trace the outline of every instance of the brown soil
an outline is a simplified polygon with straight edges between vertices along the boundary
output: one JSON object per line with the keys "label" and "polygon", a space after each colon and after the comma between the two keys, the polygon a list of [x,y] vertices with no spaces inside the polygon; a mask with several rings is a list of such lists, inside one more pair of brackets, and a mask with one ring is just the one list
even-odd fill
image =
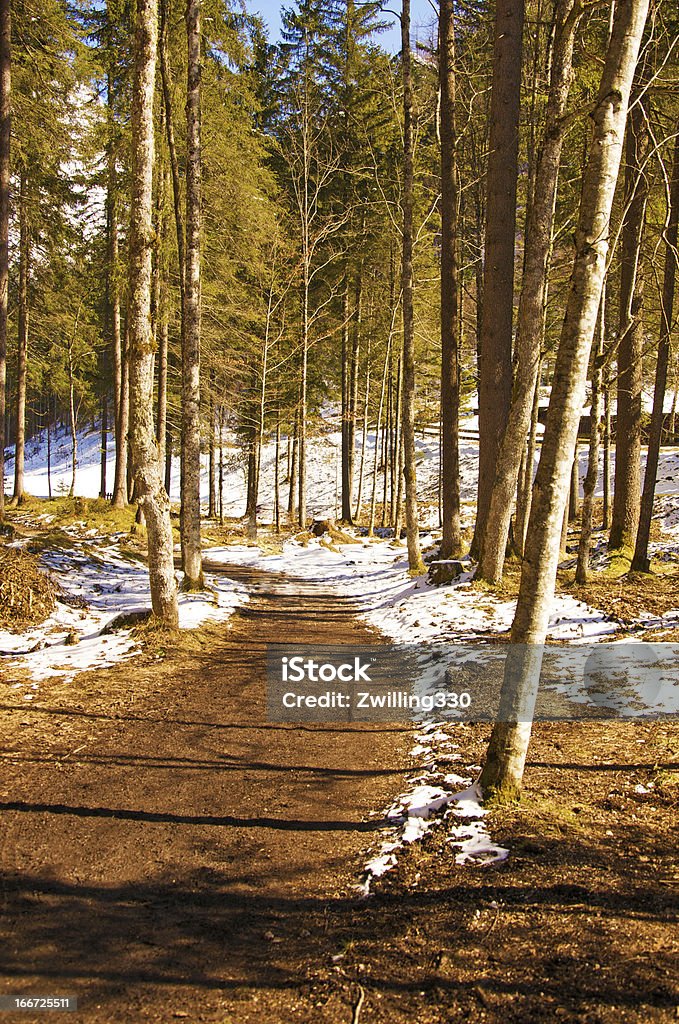
{"label": "brown soil", "polygon": [[[377,637],[355,621],[353,601],[323,595],[322,588],[240,570],[237,576],[258,588],[254,599],[232,618],[230,628],[210,629],[170,651],[161,636],[151,641],[143,655],[114,669],[83,674],[72,684],[44,683],[30,707],[7,687],[0,712],[4,767],[0,796],[3,817],[0,958],[3,994],[77,994],[83,1022],[194,1021],[331,1024],[441,1024],[445,1022],[674,1021],[679,999],[676,983],[676,774],[679,727],[665,724],[579,724],[540,725],[531,750],[525,805],[491,815],[491,833],[512,852],[506,863],[485,868],[457,866],[443,824],[402,855],[398,868],[375,885],[375,896],[361,901],[354,887],[368,848],[379,845],[384,822],[378,812],[402,789],[410,734],[403,726],[283,726],[265,721],[263,655],[267,641],[378,643]],[[469,725],[458,730],[467,764],[480,760],[489,729]],[[653,781],[652,795],[637,795],[633,787]],[[44,1018],[22,1012],[5,1019],[25,1022]]]}
{"label": "brown soil", "polygon": [[[370,996],[371,1014],[365,1020],[437,1024],[477,1020],[503,1024],[547,1024],[557,1020],[602,1024],[668,1022],[679,1019],[679,945],[676,844],[679,803],[679,726],[674,723],[562,723],[537,725],[527,765],[525,796],[520,807],[493,811],[489,826],[493,841],[511,849],[507,861],[486,867],[459,867],[443,822],[385,878],[361,928],[354,928],[350,954],[342,960],[344,976],[356,979]],[[482,759],[489,729],[471,726],[462,730],[466,754]]]}

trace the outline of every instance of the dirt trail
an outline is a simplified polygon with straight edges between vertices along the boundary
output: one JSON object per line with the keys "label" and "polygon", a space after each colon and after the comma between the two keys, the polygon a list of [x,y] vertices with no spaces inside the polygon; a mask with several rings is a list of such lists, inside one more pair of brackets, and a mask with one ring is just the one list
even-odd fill
{"label": "dirt trail", "polygon": [[[329,964],[341,940],[327,914],[331,903],[347,923],[360,911],[353,890],[362,851],[378,838],[379,817],[373,815],[400,790],[410,735],[404,726],[294,726],[266,723],[264,704],[264,653],[268,642],[375,643],[379,638],[356,620],[357,602],[324,593],[321,582],[296,583],[282,577],[229,567],[227,572],[252,587],[252,598],[198,655],[184,650],[146,656],[112,669],[85,674],[70,685],[45,683],[30,707],[3,686],[0,712],[3,770],[0,786],[2,877],[0,884],[0,992],[14,994],[76,994],[81,1008],[70,1019],[131,1022],[173,1019],[265,1022],[318,1019],[318,996],[303,975],[320,959]],[[323,992],[324,1020],[344,1019],[353,994],[338,978],[337,993]],[[45,1019],[23,1013],[2,1015],[7,1020]]]}

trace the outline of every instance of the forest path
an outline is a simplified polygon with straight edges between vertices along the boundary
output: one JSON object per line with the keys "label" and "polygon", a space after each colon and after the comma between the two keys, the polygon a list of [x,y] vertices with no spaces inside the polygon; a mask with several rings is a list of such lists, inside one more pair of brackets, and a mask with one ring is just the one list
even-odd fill
{"label": "forest path", "polygon": [[[341,954],[361,906],[354,889],[364,849],[379,839],[377,812],[401,790],[410,730],[386,725],[293,726],[266,722],[264,657],[269,642],[376,644],[380,639],[356,619],[357,602],[330,594],[321,582],[300,582],[250,569],[222,566],[223,571],[251,587],[251,599],[224,625],[207,629],[200,650],[149,651],[132,662],[79,676],[70,684],[46,681],[30,706],[11,696],[3,698],[0,713],[3,771],[0,787],[2,881],[0,891],[0,993],[79,996],[75,1020],[137,1022],[173,1019],[232,1021],[346,1020],[356,988],[338,975],[328,989],[333,954]],[[27,1021],[45,1017],[24,1012],[4,1019]],[[326,982],[312,980],[319,965]]]}

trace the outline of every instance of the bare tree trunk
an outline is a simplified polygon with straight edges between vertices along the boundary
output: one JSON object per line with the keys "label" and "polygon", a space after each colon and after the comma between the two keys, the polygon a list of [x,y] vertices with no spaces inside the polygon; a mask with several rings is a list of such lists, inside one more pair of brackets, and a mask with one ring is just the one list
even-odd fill
{"label": "bare tree trunk", "polygon": [[566,504],[570,470],[583,403],[590,352],[595,331],[606,265],[610,216],[620,164],[630,92],[650,0],[619,0],[595,110],[592,114],[594,129],[582,183],[581,202],[575,240],[575,255],[565,318],[556,359],[549,411],[535,485],[529,527],[530,544],[524,560],[518,600],[511,633],[512,643],[507,660],[498,721],[494,726],[480,782],[484,795],[513,800],[519,795],[530,736],[542,656],[556,580],[560,532]]}
{"label": "bare tree trunk", "polygon": [[402,340],[401,349],[397,360],[396,377],[396,385],[394,381],[390,366],[390,374],[388,386],[388,396],[386,453],[389,469],[389,521],[393,526],[393,516],[396,499],[398,468],[397,440],[399,436],[400,423],[402,365]]}
{"label": "bare tree trunk", "polygon": [[569,491],[568,514],[568,520],[572,523],[576,521],[579,511],[579,455],[577,443],[576,444],[575,452],[571,469],[571,475]]}
{"label": "bare tree trunk", "polygon": [[165,465],[167,440],[167,392],[169,331],[166,309],[161,314],[159,333],[158,362],[157,408],[156,425],[156,436],[159,448],[159,461],[161,466]]}
{"label": "bare tree trunk", "polygon": [[362,263],[357,272],[355,285],[354,300],[354,310],[352,320],[353,335],[350,371],[349,439],[350,476],[353,490],[353,482],[355,477],[357,413],[358,401],[358,387],[360,352],[361,329],[362,293]]}
{"label": "bare tree trunk", "polygon": [[19,249],[18,337],[17,356],[17,389],[16,410],[15,465],[13,503],[19,504],[24,496],[25,434],[27,367],[28,331],[29,314],[28,303],[28,283],[30,271],[30,231],[28,221],[26,172],[22,172],[20,179],[19,215],[20,226]]}
{"label": "bare tree trunk", "polygon": [[[387,523],[387,509],[389,489],[389,439],[391,432],[392,384],[392,369],[390,356],[387,383],[387,399],[386,412],[381,441],[381,454],[383,470],[382,495],[382,505],[381,526],[384,530]],[[391,509],[393,509],[394,496],[392,491]]]}
{"label": "bare tree trunk", "polygon": [[642,358],[644,343],[643,330],[644,274],[641,251],[650,183],[645,164],[650,143],[643,98],[639,99],[630,109],[626,137],[626,182],[625,197],[628,204],[622,228],[622,241],[616,425],[616,454],[612,518],[609,542],[610,549],[634,548],[640,512],[641,472]]}
{"label": "bare tree trunk", "polygon": [[281,437],[280,408],[278,408],[277,413],[275,443],[274,489],[274,520],[275,530],[277,534],[280,532],[280,447]]}
{"label": "bare tree trunk", "polygon": [[[671,347],[672,315],[673,311],[677,264],[677,246],[679,230],[679,134],[676,134],[665,237],[665,260],[663,286],[661,302],[661,328],[656,369],[653,405],[651,419],[649,441],[639,522],[634,555],[631,566],[632,570],[646,572],[650,571],[650,560],[648,556],[648,549],[658,466],[664,419],[664,402],[667,385],[668,370]],[[679,133],[679,124],[675,129]]]}
{"label": "bare tree trunk", "polygon": [[458,264],[457,259],[459,187],[456,153],[455,74],[454,0],[439,0],[439,84],[441,99],[440,130],[441,156],[441,275],[440,298],[441,332],[441,509],[442,537],[440,557],[446,559],[461,553],[459,455],[459,403],[458,296]]}
{"label": "bare tree trunk", "polygon": [[535,465],[535,456],[537,445],[537,431],[539,419],[540,384],[543,359],[542,354],[539,358],[532,403],[531,416],[526,451],[523,482],[517,496],[516,520],[514,534],[514,545],[519,557],[523,557],[525,548],[526,532],[531,506],[533,480]]}
{"label": "bare tree trunk", "polygon": [[[165,451],[164,474],[164,485],[166,493],[170,496],[171,490],[172,466],[172,437],[169,429],[167,429],[165,437]],[[160,462],[161,468],[164,465]]]}
{"label": "bare tree trunk", "polygon": [[[524,0],[498,0],[496,7],[488,166],[486,178],[487,197],[483,299],[479,361],[479,469],[477,514],[472,550],[476,554],[482,552],[501,439],[507,425],[512,395],[512,340],[515,238],[522,44]],[[488,565],[482,574],[485,579],[498,577]],[[515,487],[518,461],[517,457],[512,475]],[[492,548],[499,546],[496,538]],[[525,438],[524,428],[521,445]]]}
{"label": "bare tree trunk", "polygon": [[298,440],[299,418],[299,410],[298,407],[295,411],[293,426],[293,433],[289,479],[288,512],[291,519],[294,519],[296,512],[298,460]]}
{"label": "bare tree trunk", "polygon": [[[477,534],[480,548],[479,578],[496,584],[501,580],[521,457],[529,425],[537,383],[543,337],[543,331],[537,328],[544,323],[544,308],[561,153],[565,131],[564,117],[570,89],[574,40],[582,11],[579,0],[559,0],[555,13],[558,28],[547,107],[545,130],[538,157],[533,198],[526,242],[524,273],[520,297],[517,332],[517,364],[509,416],[499,446],[492,490],[489,496],[485,518],[482,509],[476,523],[485,523],[485,533]],[[488,392],[486,400],[492,405],[498,400]],[[511,296],[509,296],[509,328],[511,332]],[[487,311],[492,317],[493,307]]]}
{"label": "bare tree trunk", "polygon": [[167,169],[162,167],[159,184],[159,222],[161,226],[161,235],[157,257],[158,262],[159,286],[157,318],[158,318],[157,399],[156,433],[159,449],[159,464],[164,467],[166,457],[167,429],[168,367],[169,348],[168,267],[166,248],[169,231],[169,218],[167,209],[168,177]]}
{"label": "bare tree trunk", "polygon": [[186,269],[184,227],[181,206],[182,202],[178,160],[175,142],[171,92],[171,81],[168,54],[168,14],[167,7],[169,0],[160,0],[160,33],[159,60],[164,109],[164,119],[173,189],[173,202],[177,241],[178,271],[183,327],[183,313],[185,302],[185,273]]}
{"label": "bare tree trunk", "polygon": [[201,59],[201,0],[188,0],[186,11],[186,23],[188,54],[188,70],[186,110],[187,130],[186,205],[186,246],[184,279],[185,295],[182,338],[182,432],[181,447],[182,469],[181,476],[182,502],[181,535],[183,568],[185,574],[184,589],[202,588],[203,584],[200,527],[200,364],[201,313]]}
{"label": "bare tree trunk", "polygon": [[6,395],[7,320],[8,310],[9,258],[8,238],[9,222],[10,156],[11,124],[11,9],[10,0],[0,0],[0,523],[4,522],[5,500]]}
{"label": "bare tree trunk", "polygon": [[344,276],[342,300],[341,394],[341,520],[351,524],[352,487],[350,446],[349,413],[350,402],[349,357],[349,277],[347,268]]}
{"label": "bare tree trunk", "polygon": [[403,0],[401,21],[404,124],[403,146],[404,168],[403,199],[402,305],[403,311],[403,380],[401,409],[404,456],[406,523],[409,567],[412,573],[421,573],[425,571],[420,548],[417,497],[415,434],[415,375],[413,285],[413,110],[410,38],[410,0]]}
{"label": "bare tree trunk", "polygon": [[[602,524],[603,529],[607,530],[610,525],[611,485],[611,415],[610,392],[610,370],[606,368],[603,384],[603,402],[604,406],[603,429],[603,501]],[[606,285],[604,281],[604,296],[606,293]]]}
{"label": "bare tree trunk", "polygon": [[100,456],[100,485],[99,494],[100,498],[105,499],[107,491],[107,455],[108,433],[108,397],[106,391],[105,381],[102,385],[101,406],[101,433]]}
{"label": "bare tree trunk", "polygon": [[[68,347],[68,370],[69,392],[69,420],[70,426],[72,447],[71,470],[71,481],[69,491],[69,496],[73,497],[75,489],[78,453],[77,438],[77,420],[75,398],[75,379],[73,359],[73,340],[71,340]],[[76,318],[76,332],[78,321]]]}
{"label": "bare tree trunk", "polygon": [[224,412],[224,406],[222,402],[219,407],[219,517],[220,525],[223,525],[224,518],[223,511],[223,472],[224,468],[223,453]]}
{"label": "bare tree trunk", "polygon": [[130,414],[129,405],[129,379],[128,326],[126,321],[124,344],[121,332],[118,333],[118,350],[120,354],[120,383],[117,427],[119,440],[116,446],[116,458],[114,478],[114,489],[112,501],[113,507],[122,508],[128,503],[128,467],[129,421]]}
{"label": "bare tree trunk", "polygon": [[215,439],[215,411],[213,385],[213,379],[211,382],[209,397],[209,411],[208,415],[209,425],[209,439],[208,443],[209,451],[209,498],[208,517],[213,520],[216,516],[216,462]]}
{"label": "bare tree trunk", "polygon": [[403,436],[401,433],[397,438],[396,472],[397,480],[397,487],[393,511],[394,533],[394,538],[396,542],[400,544],[402,529],[403,507],[404,471],[404,443]]}
{"label": "bare tree trunk", "polygon": [[175,629],[178,624],[177,587],[174,573],[172,532],[169,500],[162,484],[153,413],[153,350],[151,324],[151,287],[153,234],[152,211],[152,173],[154,153],[153,105],[157,52],[157,0],[138,0],[134,45],[134,74],[131,121],[132,170],[131,221],[129,244],[130,272],[130,288],[128,320],[131,422],[131,451],[137,498],[147,523],[149,573],[153,614],[167,626]]}
{"label": "bare tree trunk", "polygon": [[360,519],[362,508],[362,501],[366,460],[366,446],[369,423],[368,424],[370,392],[370,334],[368,334],[366,356],[366,370],[364,403],[363,407],[362,438],[358,488],[355,517],[357,523]]}
{"label": "bare tree trunk", "polygon": [[[373,477],[371,495],[370,515],[368,531],[368,536],[374,536],[374,531],[376,507],[377,483],[380,454],[380,430],[382,426],[382,421],[387,383],[387,376],[389,368],[392,345],[398,306],[394,303],[392,307],[391,324],[385,354],[377,417],[375,429],[375,437],[373,467]],[[386,473],[386,460],[385,462],[385,475]]]}
{"label": "bare tree trunk", "polygon": [[114,481],[112,495],[112,505],[117,508],[123,508],[127,502],[128,419],[129,415],[126,355],[123,350],[121,327],[118,255],[119,248],[118,235],[116,148],[114,140],[113,101],[114,96],[113,75],[109,70],[108,79],[108,98],[109,138],[107,160],[106,234],[107,254],[106,277],[106,326],[111,353],[113,370],[113,408],[115,451]]}
{"label": "bare tree trunk", "polygon": [[307,405],[308,363],[309,333],[309,289],[310,285],[308,260],[305,256],[304,265],[304,277],[302,303],[303,307],[302,316],[302,345],[300,375],[298,430],[297,435],[298,479],[298,523],[303,530],[306,526],[306,498],[307,494],[306,471],[306,427]]}
{"label": "bare tree trunk", "polygon": [[592,365],[591,404],[590,409],[590,435],[588,465],[583,487],[582,519],[575,579],[577,584],[586,584],[588,579],[593,517],[593,504],[599,469],[599,458],[601,431],[601,401],[602,373],[601,362],[604,352],[605,330],[605,291],[602,287],[602,292],[598,322],[598,340]]}
{"label": "bare tree trunk", "polygon": [[47,403],[47,470],[48,492],[48,498],[52,500],[51,469],[51,410],[52,396],[48,392]]}

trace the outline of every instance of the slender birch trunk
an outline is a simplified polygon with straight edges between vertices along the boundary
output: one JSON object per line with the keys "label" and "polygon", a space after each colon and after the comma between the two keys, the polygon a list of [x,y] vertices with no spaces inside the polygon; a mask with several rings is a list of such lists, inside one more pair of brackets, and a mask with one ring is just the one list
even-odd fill
{"label": "slender birch trunk", "polygon": [[441,469],[440,495],[442,530],[440,557],[446,559],[461,553],[459,455],[459,403],[458,296],[458,263],[457,259],[459,187],[456,153],[454,0],[439,0],[439,86],[441,98],[440,130],[441,152],[441,275],[440,298],[441,334]]}
{"label": "slender birch trunk", "polygon": [[201,589],[203,584],[200,525],[200,480],[201,472],[200,449],[200,355],[201,333],[201,193],[202,189],[201,156],[201,0],[189,0],[186,10],[186,21],[188,66],[186,112],[187,135],[186,198],[186,244],[184,282],[185,296],[183,314],[182,349],[182,427],[181,448],[182,468],[181,479],[182,495],[181,542],[185,589]]}
{"label": "slender birch trunk", "polygon": [[366,366],[365,391],[363,409],[361,454],[360,461],[359,476],[355,517],[357,523],[360,519],[362,510],[363,492],[367,452],[367,442],[370,394],[371,374],[370,359],[371,351],[370,334],[368,334],[366,353]]}
{"label": "slender birch trunk", "polygon": [[102,382],[101,409],[100,476],[100,485],[99,494],[100,498],[105,499],[107,491],[107,470],[108,438],[108,399],[105,382]]}
{"label": "slender birch trunk", "polygon": [[[607,531],[610,526],[611,504],[612,493],[611,488],[612,475],[611,468],[611,449],[612,431],[610,394],[611,390],[610,367],[606,366],[604,370],[603,381],[603,493],[602,528]],[[602,296],[604,300],[607,292],[606,280],[604,286]]]}
{"label": "slender birch trunk", "polygon": [[51,410],[52,396],[48,392],[47,405],[47,470],[48,492],[48,498],[52,500],[51,469]]}
{"label": "slender birch trunk", "polygon": [[588,160],[584,170],[573,267],[565,317],[557,354],[548,416],[536,480],[528,532],[531,542],[525,556],[500,704],[499,720],[494,726],[480,783],[485,795],[510,800],[519,796],[531,731],[545,638],[554,594],[560,534],[566,504],[571,464],[584,397],[589,359],[596,326],[607,259],[610,216],[619,170],[630,94],[650,0],[619,0],[595,109]]}
{"label": "slender birch trunk", "polygon": [[540,387],[543,359],[542,354],[539,360],[533,396],[530,424],[526,449],[523,483],[517,494],[517,504],[514,537],[515,548],[519,557],[523,557],[525,548],[526,532],[531,506],[533,481],[535,466],[535,455],[537,447],[537,430],[539,422],[539,411]]}
{"label": "slender birch trunk", "polygon": [[[380,450],[380,435],[387,383],[387,376],[389,368],[393,338],[398,310],[398,305],[394,303],[392,298],[392,312],[390,328],[385,355],[375,431],[375,437],[373,467],[373,476],[371,493],[370,514],[368,533],[369,537],[374,535],[375,516],[376,510],[377,482],[379,466]],[[386,461],[385,463],[385,475],[386,473]]]}
{"label": "slender birch trunk", "polygon": [[16,411],[15,464],[13,504],[22,502],[24,495],[25,438],[28,335],[29,324],[28,285],[30,270],[30,230],[28,221],[26,172],[22,172],[20,179],[19,214],[20,227],[19,248],[18,338],[17,351],[17,388]]}
{"label": "slender birch trunk", "polygon": [[401,23],[404,126],[403,143],[404,172],[403,203],[402,303],[403,315],[403,380],[401,409],[404,457],[406,523],[409,567],[412,573],[423,573],[424,569],[420,545],[417,494],[415,431],[415,377],[413,281],[413,190],[414,186],[412,64],[410,44],[410,0],[403,0]]}
{"label": "slender birch trunk", "polygon": [[219,520],[221,526],[224,521],[223,506],[223,474],[224,470],[223,449],[224,415],[224,405],[220,402],[219,411],[219,503]]}
{"label": "slender birch trunk", "polygon": [[583,486],[583,496],[580,537],[575,578],[577,584],[586,584],[588,579],[593,521],[593,503],[598,478],[601,431],[601,402],[602,374],[601,361],[603,357],[605,338],[605,291],[602,287],[602,292],[598,323],[598,339],[592,366],[591,400],[590,413],[590,438],[587,470]]}
{"label": "slender birch trunk", "polygon": [[106,276],[106,325],[113,369],[113,410],[115,449],[114,481],[111,500],[113,507],[122,508],[127,504],[128,407],[128,392],[125,377],[127,371],[121,331],[120,294],[118,259],[119,248],[118,229],[116,150],[114,135],[113,102],[114,93],[113,76],[110,70],[107,79],[109,132],[107,163],[106,232],[107,257]]}
{"label": "slender birch trunk", "polygon": [[[77,430],[77,413],[75,399],[75,373],[73,357],[73,349],[74,339],[70,339],[67,350],[67,362],[69,389],[69,420],[71,435],[72,450],[71,457],[71,480],[69,490],[69,496],[73,498],[75,490],[78,459]],[[78,320],[77,316],[75,330],[77,333]]]}

